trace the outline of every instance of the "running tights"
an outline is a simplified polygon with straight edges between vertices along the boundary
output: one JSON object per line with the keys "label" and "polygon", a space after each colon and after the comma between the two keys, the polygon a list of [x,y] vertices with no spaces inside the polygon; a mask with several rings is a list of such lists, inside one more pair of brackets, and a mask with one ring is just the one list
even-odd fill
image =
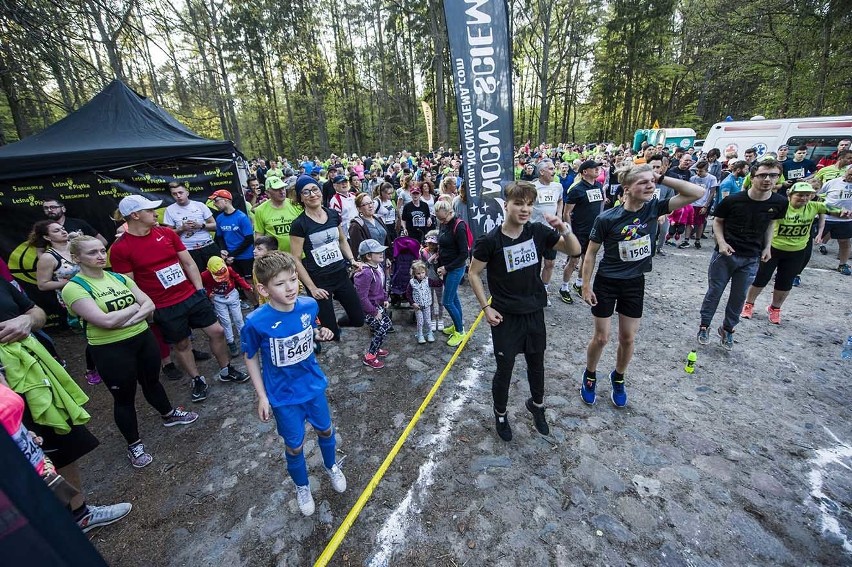
{"label": "running tights", "polygon": [[[492,381],[492,393],[494,404],[494,409],[501,414],[505,413],[508,400],[509,389],[515,361],[515,356],[509,356],[497,355],[497,368]],[[537,404],[543,404],[544,388],[544,351],[536,353],[524,353],[527,366],[527,377],[533,402]]]}

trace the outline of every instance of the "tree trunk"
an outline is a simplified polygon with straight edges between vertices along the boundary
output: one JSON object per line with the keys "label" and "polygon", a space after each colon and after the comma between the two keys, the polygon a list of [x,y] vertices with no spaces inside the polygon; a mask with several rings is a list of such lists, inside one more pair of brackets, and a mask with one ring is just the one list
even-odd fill
{"label": "tree trunk", "polygon": [[18,93],[18,80],[12,75],[7,62],[11,60],[9,56],[9,44],[2,42],[0,49],[0,87],[6,98],[19,141],[33,133],[33,129],[29,119],[29,114],[24,106]]}

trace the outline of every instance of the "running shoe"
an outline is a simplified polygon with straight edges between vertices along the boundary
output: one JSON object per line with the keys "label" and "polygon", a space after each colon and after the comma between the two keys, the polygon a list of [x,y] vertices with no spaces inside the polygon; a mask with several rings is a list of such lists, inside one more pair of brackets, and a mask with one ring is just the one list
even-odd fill
{"label": "running shoe", "polygon": [[230,356],[233,357],[237,357],[240,353],[240,349],[238,345],[234,342],[229,342],[227,344],[229,351]]}
{"label": "running shoe", "polygon": [[96,385],[102,382],[102,379],[97,370],[93,369],[94,370],[87,370],[84,376],[86,381],[90,385]]}
{"label": "running shoe", "polygon": [[462,343],[466,336],[466,334],[462,332],[454,332],[452,336],[449,337],[447,344],[452,347],[456,347]]}
{"label": "running shoe", "polygon": [[388,350],[380,348],[377,351],[376,356],[381,357],[386,357],[390,354]]}
{"label": "running shoe", "polygon": [[455,329],[454,325],[450,325],[450,326],[445,327],[441,330],[445,335],[450,336],[454,334],[455,334]]}
{"label": "running shoe", "polygon": [[720,337],[720,343],[722,347],[729,351],[733,350],[733,332],[725,330],[721,325],[717,330]]}
{"label": "running shoe", "polygon": [[445,327],[444,322],[442,319],[437,320],[435,326],[435,331],[443,331]]}
{"label": "running shoe", "polygon": [[346,479],[338,464],[334,464],[331,468],[325,468],[326,472],[330,477],[332,486],[335,491],[339,493],[343,493],[347,487]]}
{"label": "running shoe", "polygon": [[220,372],[218,376],[219,381],[228,382],[243,383],[250,379],[247,373],[237,370],[230,365],[228,367],[228,374],[223,376]]}
{"label": "running shoe", "polygon": [[699,240],[696,240],[694,244],[695,248],[697,249],[701,249],[701,244]]}
{"label": "running shoe", "polygon": [[203,379],[204,378],[200,376],[193,379],[192,385],[191,400],[195,403],[200,402],[206,399],[207,397],[209,386]]}
{"label": "running shoe", "polygon": [[368,353],[364,355],[362,360],[363,364],[372,368],[376,369],[380,369],[384,367],[384,363],[376,356]]}
{"label": "running shoe", "polygon": [[798,275],[794,277],[792,284],[795,287],[800,287],[801,285],[801,277]]}
{"label": "running shoe", "polygon": [[689,241],[687,240],[686,240],[682,242],[677,246],[680,249],[685,249],[690,247]]}
{"label": "running shoe", "polygon": [[84,534],[95,528],[102,527],[111,524],[123,518],[130,513],[132,506],[130,503],[121,503],[113,505],[99,506],[87,505],[87,512],[77,523]]}
{"label": "running shoe", "polygon": [[589,405],[594,405],[596,401],[596,379],[588,377],[584,370],[580,391],[583,402]]}
{"label": "running shoe", "polygon": [[667,239],[665,242],[665,244],[670,246],[675,247],[677,246],[676,242],[672,239]]}
{"label": "running shoe", "polygon": [[549,296],[547,296],[546,299],[546,306],[548,307],[552,307],[552,302]]}
{"label": "running shoe", "polygon": [[543,435],[550,435],[550,429],[545,417],[545,408],[542,406],[536,406],[533,402],[532,398],[528,398],[525,405],[529,412],[532,414],[535,427],[538,432]]}
{"label": "running shoe", "polygon": [[181,406],[174,408],[172,414],[166,417],[162,417],[164,427],[171,427],[177,425],[187,425],[192,423],[197,420],[199,416],[197,413],[185,411]]}
{"label": "running shoe", "polygon": [[511,427],[508,421],[508,414],[499,415],[496,411],[494,412],[495,418],[495,428],[498,435],[503,441],[511,441],[513,437]]}
{"label": "running shoe", "polygon": [[192,349],[193,356],[195,361],[199,362],[200,361],[205,361],[211,359],[211,354],[207,352],[201,351],[194,349]]}
{"label": "running shoe", "polygon": [[127,455],[131,463],[134,468],[142,468],[148,465],[153,461],[153,457],[145,451],[143,444],[141,442],[129,447],[128,446]]}
{"label": "running shoe", "polygon": [[820,244],[818,248],[819,252],[823,255],[827,255],[828,252],[826,247],[824,244]]}
{"label": "running shoe", "polygon": [[661,247],[657,249],[656,254],[656,255],[661,257],[665,257],[667,256],[665,252],[663,251],[662,247]]}
{"label": "running shoe", "polygon": [[569,289],[560,289],[559,294],[563,302],[567,304],[573,304],[574,300]]}
{"label": "running shoe", "polygon": [[773,307],[770,304],[767,308],[768,317],[770,322],[774,324],[780,324],[781,320],[781,309]]}
{"label": "running shoe", "polygon": [[166,379],[174,381],[179,380],[184,376],[182,372],[174,363],[170,362],[162,367],[162,372]]}
{"label": "running shoe", "polygon": [[852,268],[847,264],[843,264],[838,266],[837,271],[846,276],[852,275]]}
{"label": "running shoe", "polygon": [[576,282],[572,284],[572,288],[578,295],[582,297],[582,287],[581,285],[577,285]]}
{"label": "running shoe", "polygon": [[699,344],[704,345],[709,344],[709,340],[708,329],[706,326],[700,326],[699,330],[697,334],[697,340]]}
{"label": "running shoe", "polygon": [[752,319],[753,315],[754,304],[746,302],[744,305],[740,315],[741,318],[746,319]]}
{"label": "running shoe", "polygon": [[610,374],[611,385],[612,387],[611,398],[612,402],[616,407],[621,408],[625,407],[627,404],[627,396],[624,379],[618,380],[614,379],[615,371]]}
{"label": "running shoe", "polygon": [[433,332],[431,331],[429,331],[426,336],[425,338],[428,343],[432,343],[435,342],[435,338]]}
{"label": "running shoe", "polygon": [[315,504],[310,489],[310,485],[300,486],[296,485],[296,490],[297,502],[301,513],[305,516],[311,516],[315,510]]}
{"label": "running shoe", "polygon": [[418,334],[416,335],[417,343],[420,344],[425,344],[426,342],[426,340],[423,334]]}

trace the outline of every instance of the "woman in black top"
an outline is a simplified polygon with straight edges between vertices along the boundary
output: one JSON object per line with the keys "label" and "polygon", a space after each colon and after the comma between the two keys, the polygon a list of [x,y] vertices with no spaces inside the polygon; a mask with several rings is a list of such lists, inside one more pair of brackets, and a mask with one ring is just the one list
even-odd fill
{"label": "woman in black top", "polygon": [[361,327],[364,323],[364,315],[361,304],[348,273],[350,265],[360,269],[360,264],[355,261],[342,226],[340,215],[322,205],[322,190],[313,177],[303,175],[298,178],[295,187],[295,196],[304,207],[304,211],[292,222],[290,237],[290,251],[296,261],[298,276],[308,291],[318,302],[320,324],[332,330],[335,341],[340,339],[339,323],[335,317],[333,299],[337,300],[344,309],[348,318],[346,326]]}
{"label": "woman in black top", "polygon": [[438,273],[444,280],[443,303],[454,324],[442,331],[449,336],[447,345],[454,346],[460,344],[465,337],[465,333],[461,303],[458,296],[458,288],[464,274],[469,253],[468,230],[465,222],[455,217],[452,205],[448,199],[442,198],[435,205],[435,214],[440,224],[438,242],[439,248]]}

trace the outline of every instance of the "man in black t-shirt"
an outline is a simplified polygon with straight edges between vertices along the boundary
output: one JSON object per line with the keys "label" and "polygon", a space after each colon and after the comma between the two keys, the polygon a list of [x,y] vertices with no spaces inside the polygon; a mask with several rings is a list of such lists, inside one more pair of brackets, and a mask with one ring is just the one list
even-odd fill
{"label": "man in black t-shirt", "polygon": [[[611,400],[616,407],[624,407],[627,402],[624,376],[633,353],[634,341],[642,317],[644,298],[644,274],[651,270],[659,217],[694,202],[704,194],[703,188],[675,177],[664,177],[655,173],[650,165],[644,164],[625,169],[619,175],[619,181],[624,189],[623,204],[599,215],[595,221],[590,235],[582,272],[585,283],[582,289],[583,300],[592,306],[591,312],[594,317],[594,334],[587,347],[587,360],[580,391],[583,401],[590,405],[596,402],[596,371],[603,349],[609,340],[612,314],[616,311],[619,315],[618,346],[615,369],[610,374],[612,389]],[[658,200],[655,196],[656,186],[664,180],[678,194],[670,199]],[[593,283],[591,280],[598,252],[602,245],[605,251]]]}
{"label": "man in black t-shirt", "polygon": [[730,281],[730,291],[723,323],[718,329],[721,345],[728,350],[732,350],[734,327],[738,324],[749,286],[754,279],[760,262],[769,260],[775,220],[784,218],[788,205],[787,198],[773,192],[775,185],[782,174],[782,165],[775,159],[766,159],[751,166],[751,187],[747,190],[726,197],[715,210],[714,234],[717,244],[708,269],[708,287],[700,311],[701,319],[697,339],[701,345],[709,344],[708,330],[723,293]]}
{"label": "man in black t-shirt", "polygon": [[592,160],[587,160],[580,165],[578,170],[581,180],[570,188],[565,199],[564,212],[570,216],[571,227],[581,246],[581,250],[578,255],[570,258],[563,270],[562,284],[560,290],[560,295],[564,303],[573,304],[573,299],[570,292],[570,280],[575,269],[580,265],[578,276],[573,285],[574,289],[578,294],[582,293],[583,280],[581,276],[582,264],[582,256],[587,249],[590,233],[595,220],[602,212],[604,203],[603,186],[596,180],[599,175],[601,164]]}
{"label": "man in black t-shirt", "polygon": [[665,176],[680,179],[684,181],[689,181],[693,174],[690,170],[693,164],[693,160],[692,156],[688,154],[684,154],[679,161],[672,160],[672,164],[676,167],[672,167],[667,170]]}
{"label": "man in black t-shirt", "polygon": [[46,199],[43,204],[43,211],[46,218],[62,225],[68,233],[70,239],[82,235],[93,236],[99,240],[106,246],[108,241],[100,234],[88,223],[81,219],[65,217],[66,209],[63,202],[58,199]]}
{"label": "man in black t-shirt", "polygon": [[[549,435],[549,427],[544,416],[544,351],[546,347],[546,330],[543,310],[547,303],[547,297],[541,275],[541,266],[544,250],[555,249],[570,255],[579,254],[580,245],[570,228],[559,218],[545,214],[544,219],[552,228],[537,222],[530,222],[538,192],[531,182],[510,182],[505,189],[506,220],[476,241],[469,271],[469,280],[474,293],[492,330],[492,340],[497,366],[492,383],[492,392],[497,434],[505,441],[511,440],[512,433],[507,414],[508,393],[516,355],[523,352],[527,365],[527,375],[531,395],[525,406],[532,414],[536,429],[543,435]],[[482,270],[487,268],[492,304],[488,304],[481,277]]]}
{"label": "man in black t-shirt", "polygon": [[785,181],[783,185],[785,192],[796,182],[811,176],[817,169],[816,164],[805,157],[809,148],[805,145],[801,145],[796,148],[793,158],[789,158],[781,162]]}

